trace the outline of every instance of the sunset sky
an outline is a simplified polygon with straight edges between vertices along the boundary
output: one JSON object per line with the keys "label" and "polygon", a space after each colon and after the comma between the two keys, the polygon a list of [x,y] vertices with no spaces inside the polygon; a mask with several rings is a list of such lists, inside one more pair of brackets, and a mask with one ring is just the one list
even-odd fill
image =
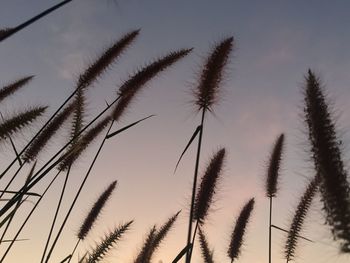
{"label": "sunset sky", "polygon": [[[154,224],[160,225],[176,212],[182,210],[174,228],[156,254],[153,262],[170,262],[184,246],[186,241],[189,206],[196,151],[194,144],[186,154],[174,176],[173,171],[177,160],[200,120],[193,104],[191,91],[196,85],[203,61],[215,43],[230,35],[235,37],[235,47],[225,74],[219,103],[212,114],[208,114],[205,125],[200,170],[201,176],[212,154],[221,147],[227,148],[227,158],[219,189],[209,218],[204,228],[217,263],[230,262],[226,253],[233,225],[242,206],[252,197],[256,197],[256,205],[249,224],[241,256],[237,263],[268,263],[268,200],[265,196],[264,183],[268,157],[275,140],[280,133],[286,134],[286,150],[284,154],[278,196],[274,201],[273,224],[288,229],[295,206],[308,181],[314,174],[310,160],[305,127],[302,120],[304,75],[310,67],[320,76],[327,90],[344,144],[344,160],[348,168],[350,157],[350,51],[349,17],[350,2],[343,0],[326,1],[320,0],[301,1],[185,0],[170,1],[160,0],[75,0],[0,44],[0,86],[23,76],[36,75],[32,82],[20,92],[0,104],[0,112],[7,116],[37,104],[50,106],[46,119],[71,92],[79,75],[104,49],[128,31],[140,28],[140,34],[134,43],[88,92],[87,121],[91,119],[115,97],[117,89],[131,74],[156,58],[181,48],[194,48],[193,52],[151,82],[112,130],[152,114],[156,116],[107,141],[57,246],[51,262],[58,262],[70,253],[76,241],[77,230],[95,199],[114,180],[118,180],[117,189],[100,217],[96,226],[86,241],[80,244],[74,260],[94,245],[96,240],[118,224],[134,219],[134,225],[110,254],[106,262],[131,263],[142,244],[145,235]],[[62,178],[55,183],[20,237],[31,240],[16,244],[5,262],[39,262],[62,184]],[[303,235],[315,241],[311,243],[300,241],[295,262],[344,263],[349,261],[349,256],[341,255],[326,226],[318,196],[314,202],[305,224]],[[0,4],[0,28],[12,27],[55,4],[59,0],[2,0]],[[63,209],[67,208],[98,146],[97,141],[74,167]],[[39,168],[67,139],[70,125],[66,126],[38,159]],[[273,250],[273,263],[285,262],[283,255],[285,234],[274,230],[272,242]],[[44,122],[44,118],[14,139],[19,149]],[[5,167],[15,157],[11,146],[3,143],[1,147],[1,167]],[[33,205],[28,202],[14,221],[13,229]],[[196,242],[193,263],[203,262]],[[34,190],[40,193],[49,179]],[[17,188],[24,181],[19,179],[16,183]],[[27,166],[23,178],[31,167]]]}

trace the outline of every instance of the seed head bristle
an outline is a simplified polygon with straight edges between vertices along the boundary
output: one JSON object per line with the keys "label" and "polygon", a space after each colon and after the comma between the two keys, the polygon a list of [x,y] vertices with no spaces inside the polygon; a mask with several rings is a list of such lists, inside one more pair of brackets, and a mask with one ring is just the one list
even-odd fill
{"label": "seed head bristle", "polygon": [[10,136],[24,128],[32,123],[40,116],[44,113],[47,108],[48,107],[35,107],[31,109],[24,112],[22,112],[11,118],[3,121],[0,125],[0,141],[4,139],[9,136]]}
{"label": "seed head bristle", "polygon": [[136,95],[141,89],[144,85],[161,72],[188,54],[193,49],[182,49],[178,51],[172,52],[167,55],[161,58],[146,66],[140,70],[126,81],[122,85],[119,90],[118,93],[121,97],[116,106],[114,110],[112,115],[114,120],[117,121],[124,112],[127,107]]}
{"label": "seed head bristle", "polygon": [[73,165],[73,164],[81,155],[87,148],[97,137],[106,127],[111,120],[109,116],[108,116],[102,120],[78,139],[74,146],[70,149],[66,153],[64,158],[60,164],[58,168],[60,170],[67,170],[69,166]]}
{"label": "seed head bristle", "polygon": [[0,91],[0,102],[17,91],[24,86],[35,77],[32,75],[30,76],[24,77],[17,80],[3,87]]}
{"label": "seed head bristle", "polygon": [[202,177],[201,182],[198,189],[194,204],[194,215],[193,219],[198,221],[201,224],[203,224],[209,212],[210,206],[213,200],[214,195],[217,189],[217,186],[223,166],[225,154],[225,150],[226,149],[222,148],[213,156]]}
{"label": "seed head bristle", "polygon": [[93,63],[89,65],[85,72],[81,75],[79,77],[77,85],[77,88],[85,88],[89,86],[105,71],[106,71],[111,64],[116,61],[126,48],[128,48],[136,37],[139,34],[140,30],[135,30],[128,33],[103,52],[101,56]]}
{"label": "seed head bristle", "polygon": [[225,39],[216,45],[211,53],[208,57],[202,70],[202,71],[197,88],[193,91],[195,99],[194,102],[198,109],[198,110],[205,109],[212,111],[212,106],[218,102],[218,96],[220,88],[220,83],[222,82],[223,74],[224,70],[229,58],[231,52],[233,48],[234,40],[233,36]]}
{"label": "seed head bristle", "polygon": [[79,230],[78,235],[77,235],[79,239],[84,240],[84,239],[92,228],[103,208],[110,197],[115,188],[117,184],[117,181],[113,181],[109,186],[99,197],[90,210]]}
{"label": "seed head bristle", "polygon": [[155,237],[156,235],[157,229],[155,225],[154,225],[149,232],[145,240],[142,248],[134,261],[134,263],[147,263],[147,258],[149,258],[149,253]]}
{"label": "seed head bristle", "polygon": [[231,262],[238,258],[241,252],[241,248],[243,244],[243,240],[246,229],[251,213],[254,207],[254,198],[253,198],[248,201],[248,202],[243,208],[240,213],[239,217],[237,218],[235,226],[233,231],[231,235],[231,238],[228,250],[227,252],[228,256],[231,260]]}
{"label": "seed head bristle", "polygon": [[214,263],[213,256],[213,250],[212,252],[209,248],[209,245],[205,235],[200,226],[198,229],[199,236],[199,240],[201,252],[204,262],[205,263]]}
{"label": "seed head bristle", "polygon": [[269,162],[266,179],[266,193],[267,197],[275,197],[278,189],[277,187],[280,168],[280,165],[282,157],[284,142],[284,134],[281,134],[277,139],[273,148],[272,152],[270,156]]}
{"label": "seed head bristle", "polygon": [[305,192],[301,198],[294,215],[288,234],[287,240],[285,246],[285,255],[287,262],[291,261],[294,258],[298,240],[303,224],[309,209],[312,203],[312,201],[317,191],[319,182],[319,178],[316,176],[308,185]]}
{"label": "seed head bristle", "polygon": [[70,116],[74,109],[74,104],[71,104],[67,107],[54,118],[47,126],[34,140],[29,146],[27,150],[26,150],[22,159],[26,162],[28,162],[32,161],[37,158],[37,157],[39,153],[45,146],[51,138],[55,135],[58,130],[68,118]]}
{"label": "seed head bristle", "polygon": [[337,137],[334,121],[325,97],[319,80],[310,69],[305,79],[305,104],[304,113],[305,119],[308,129],[308,135],[311,148],[311,154],[317,174],[320,176],[320,189],[323,206],[326,216],[326,222],[331,226],[333,237],[340,242],[340,251],[350,254],[350,186],[347,177],[348,175],[345,169],[340,148],[341,142]]}
{"label": "seed head bristle", "polygon": [[88,263],[92,263],[101,262],[110,250],[122,237],[129,229],[131,224],[134,222],[132,221],[129,222],[116,228],[104,237],[100,243],[96,245],[96,246],[93,250],[89,255],[86,261]]}

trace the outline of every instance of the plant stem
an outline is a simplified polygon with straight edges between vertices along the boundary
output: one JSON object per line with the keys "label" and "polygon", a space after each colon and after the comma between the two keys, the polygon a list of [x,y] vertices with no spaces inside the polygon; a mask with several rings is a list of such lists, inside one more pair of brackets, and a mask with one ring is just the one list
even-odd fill
{"label": "plant stem", "polygon": [[48,185],[35,205],[32,209],[30,213],[29,213],[14,237],[11,242],[1,259],[0,262],[3,262],[6,256],[12,247],[14,243],[28,221],[31,216],[35,210],[46,193],[57,178],[60,172],[59,171],[51,181],[49,185]]}
{"label": "plant stem", "polygon": [[71,256],[67,263],[70,263],[71,260],[79,244],[81,240],[80,237],[77,241],[77,242],[71,254]]}
{"label": "plant stem", "polygon": [[120,94],[116,99],[103,110],[91,121],[75,136],[58,151],[41,169],[34,174],[31,181],[27,187],[22,187],[18,192],[0,211],[0,216],[1,216],[13,206],[22,194],[23,191],[24,193],[28,191],[34,186],[50,171],[59,163],[66,157],[64,155],[59,158],[44,171],[43,171],[64,149],[70,145],[72,141],[76,139],[79,136],[99,118],[111,107],[121,98]]}
{"label": "plant stem", "polygon": [[272,230],[271,232],[272,226],[272,196],[270,196],[270,200],[269,205],[270,203],[269,212],[269,263],[271,263],[271,238]]}
{"label": "plant stem", "polygon": [[37,15],[28,20],[21,24],[11,29],[0,38],[0,42],[8,38],[14,34],[21,30],[40,19],[41,18],[47,15],[64,5],[72,1],[73,0],[66,0],[57,4]]}
{"label": "plant stem", "polygon": [[[199,135],[197,151],[196,159],[194,176],[192,192],[191,205],[189,221],[188,232],[187,241],[187,245],[190,245],[192,232],[192,227],[194,204],[196,192],[197,182],[199,164],[201,149],[203,130],[204,121],[205,113],[205,108],[202,109],[201,124],[201,129]],[[191,259],[191,251],[187,251],[186,258],[186,263],[190,263]]]}
{"label": "plant stem", "polygon": [[104,138],[101,143],[97,152],[82,182],[67,213],[62,224],[50,249],[46,258],[45,263],[47,263],[48,262],[55,247],[60,236],[67,221],[80,194],[82,189],[83,188],[92,169],[103,147],[106,140],[106,138],[110,131],[114,123],[114,120],[112,120],[107,132]]}
{"label": "plant stem", "polygon": [[61,205],[65,191],[65,190],[70,172],[71,166],[69,166],[67,171],[61,192],[58,204],[57,205],[55,213],[47,239],[44,250],[42,255],[41,262],[42,263],[44,260],[45,255],[49,244],[54,227],[56,222],[57,218]]}
{"label": "plant stem", "polygon": [[9,187],[10,186],[17,175],[23,167],[25,163],[24,161],[22,164],[22,165],[19,166],[19,167],[13,176],[7,184],[3,190],[3,191],[5,191],[0,194],[0,198],[2,198],[2,197],[5,193],[5,192]]}

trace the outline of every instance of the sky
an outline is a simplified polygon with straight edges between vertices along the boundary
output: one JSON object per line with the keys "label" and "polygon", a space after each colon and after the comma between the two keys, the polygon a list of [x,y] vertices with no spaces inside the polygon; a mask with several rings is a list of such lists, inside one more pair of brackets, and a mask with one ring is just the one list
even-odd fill
{"label": "sky", "polygon": [[[273,224],[288,229],[295,208],[307,182],[314,174],[310,160],[305,127],[302,120],[304,76],[310,67],[321,77],[336,116],[339,132],[344,143],[344,162],[349,165],[350,95],[350,53],[346,51],[350,45],[349,1],[277,1],[179,0],[175,1],[145,0],[75,0],[0,44],[0,84],[4,85],[22,76],[35,75],[33,81],[19,93],[0,104],[0,111],[6,116],[38,104],[51,106],[44,118],[14,139],[19,149],[71,92],[79,75],[104,49],[127,32],[140,28],[140,35],[123,56],[89,89],[86,119],[92,119],[105,105],[105,101],[111,102],[122,82],[143,66],[168,52],[182,48],[194,48],[193,52],[151,82],[112,130],[152,114],[157,115],[128,131],[107,141],[72,214],[50,262],[58,262],[70,253],[76,241],[76,234],[83,219],[96,198],[112,181],[117,180],[118,186],[87,240],[80,244],[75,258],[91,248],[100,237],[123,222],[134,220],[132,228],[109,255],[106,262],[132,262],[150,228],[155,224],[160,225],[178,211],[182,211],[174,228],[155,255],[153,262],[170,262],[185,244],[196,149],[192,144],[174,175],[174,167],[183,149],[201,119],[192,102],[191,89],[195,88],[204,60],[214,45],[226,37],[235,36],[234,50],[225,73],[221,89],[220,102],[206,118],[200,166],[201,176],[213,153],[223,146],[228,150],[221,182],[209,218],[204,227],[216,262],[230,262],[226,253],[232,228],[240,209],[250,198],[255,197],[256,202],[239,261],[243,263],[262,263],[268,261],[268,200],[263,192],[268,157],[275,139],[283,132],[286,136],[286,147],[283,160],[278,196],[274,201]],[[39,262],[63,180],[61,177],[46,196],[20,237],[31,239],[15,245],[5,262]],[[324,223],[322,207],[317,196],[307,218],[303,234],[316,242],[299,241],[295,262],[349,262],[349,256],[339,254],[337,243],[332,241],[328,227]],[[12,27],[60,1],[54,0],[1,0],[0,27]],[[78,162],[73,170],[62,210],[66,210],[98,146],[98,140]],[[67,139],[70,129],[68,124],[39,157],[38,165],[42,165]],[[274,229],[272,241],[274,263],[284,262],[283,249],[286,236]],[[1,148],[1,167],[5,167],[14,157],[11,145],[2,143]],[[12,233],[23,217],[31,209],[31,204],[26,204],[13,224]],[[196,243],[193,262],[203,262]],[[40,193],[47,183],[48,179],[35,189]],[[13,187],[19,186],[22,182],[19,178]],[[23,171],[24,177],[30,167]]]}

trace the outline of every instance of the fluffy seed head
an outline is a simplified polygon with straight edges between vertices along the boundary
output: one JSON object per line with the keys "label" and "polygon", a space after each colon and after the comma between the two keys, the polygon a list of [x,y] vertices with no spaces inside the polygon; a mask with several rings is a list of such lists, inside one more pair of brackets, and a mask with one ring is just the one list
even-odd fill
{"label": "fluffy seed head", "polygon": [[121,97],[113,111],[112,115],[114,120],[117,121],[125,111],[127,107],[136,95],[144,85],[157,75],[188,54],[193,49],[182,49],[178,51],[171,52],[167,55],[161,58],[146,66],[140,70],[126,81],[119,89],[118,93]]}
{"label": "fluffy seed head", "polygon": [[73,147],[67,151],[64,158],[60,164],[58,168],[61,170],[67,170],[69,166],[71,166],[87,148],[97,137],[106,127],[110,121],[110,117],[108,116],[97,124],[83,135],[83,136],[79,138]]}
{"label": "fluffy seed head", "polygon": [[225,154],[225,150],[226,149],[222,148],[213,156],[203,176],[195,199],[194,208],[194,220],[198,220],[200,224],[203,224],[208,214],[210,206],[213,200],[213,197],[215,193],[217,188],[217,184],[222,170]]}
{"label": "fluffy seed head", "polygon": [[17,91],[22,87],[26,85],[27,83],[33,79],[34,75],[29,76],[25,77],[24,77],[17,80],[3,87],[0,91],[0,102]]}
{"label": "fluffy seed head", "polygon": [[31,109],[24,112],[22,112],[11,118],[3,121],[0,125],[0,141],[4,139],[9,136],[10,136],[19,131],[25,127],[29,125],[40,116],[44,113],[47,108],[48,107],[35,107]]}
{"label": "fluffy seed head", "polygon": [[79,76],[79,79],[77,84],[77,88],[85,88],[91,85],[103,72],[107,70],[110,65],[119,57],[126,48],[130,46],[130,45],[139,33],[140,30],[136,30],[128,33],[102,53],[102,54],[95,62],[88,66],[87,70],[83,74]]}
{"label": "fluffy seed head", "polygon": [[212,252],[209,248],[208,242],[204,233],[201,228],[200,226],[198,229],[199,236],[199,240],[201,251],[202,256],[204,260],[204,263],[214,263],[213,256],[213,250]]}
{"label": "fluffy seed head", "polygon": [[317,174],[320,176],[320,189],[323,206],[326,216],[326,222],[331,226],[333,237],[340,242],[340,248],[342,252],[350,253],[350,186],[347,177],[348,175],[345,169],[340,148],[341,142],[337,137],[335,125],[319,80],[310,69],[305,79],[305,85],[304,89],[305,95],[305,101],[304,116],[308,129],[309,140],[311,147],[311,154]]}
{"label": "fluffy seed head", "polygon": [[147,263],[147,259],[149,258],[149,253],[151,249],[157,231],[156,226],[153,226],[149,232],[144,242],[143,246],[141,250],[134,261],[134,263]]}
{"label": "fluffy seed head", "polygon": [[285,255],[287,262],[292,260],[294,258],[298,240],[302,227],[308,211],[311,205],[313,199],[317,191],[319,182],[319,178],[316,176],[309,184],[305,192],[301,198],[294,215],[290,228],[285,246]]}
{"label": "fluffy seed head", "polygon": [[202,70],[202,71],[197,88],[193,91],[195,99],[194,102],[198,109],[198,110],[205,109],[211,111],[214,104],[218,102],[218,95],[220,88],[220,84],[222,80],[224,70],[229,58],[231,52],[233,48],[234,38],[230,37],[225,39],[216,45],[211,53],[208,57]]}
{"label": "fluffy seed head", "polygon": [[29,146],[27,150],[25,152],[23,158],[23,160],[27,162],[32,161],[37,157],[39,153],[45,146],[50,139],[51,138],[55,135],[58,130],[72,113],[74,108],[74,104],[71,104],[67,107],[52,120],[47,126],[35,139]]}
{"label": "fluffy seed head", "polygon": [[248,201],[248,202],[243,208],[238,218],[237,218],[235,226],[231,236],[231,239],[227,253],[232,262],[239,257],[239,256],[241,252],[241,248],[243,244],[243,240],[247,225],[252,211],[254,207],[254,198],[253,198]]}
{"label": "fluffy seed head", "polygon": [[122,237],[129,229],[131,224],[134,222],[132,221],[129,222],[116,228],[104,237],[100,243],[96,245],[96,246],[90,254],[86,260],[86,263],[93,263],[100,262],[106,256],[109,251]]}
{"label": "fluffy seed head", "polygon": [[83,240],[87,235],[90,230],[91,230],[99,215],[106,203],[112,194],[117,184],[117,181],[113,181],[109,186],[99,197],[92,207],[90,211],[86,217],[82,225],[81,226],[77,236],[78,236],[79,239]]}
{"label": "fluffy seed head", "polygon": [[277,192],[278,179],[279,175],[280,167],[280,162],[281,162],[284,143],[284,134],[281,134],[277,139],[274,146],[270,157],[269,162],[266,179],[266,193],[267,197],[275,197]]}

